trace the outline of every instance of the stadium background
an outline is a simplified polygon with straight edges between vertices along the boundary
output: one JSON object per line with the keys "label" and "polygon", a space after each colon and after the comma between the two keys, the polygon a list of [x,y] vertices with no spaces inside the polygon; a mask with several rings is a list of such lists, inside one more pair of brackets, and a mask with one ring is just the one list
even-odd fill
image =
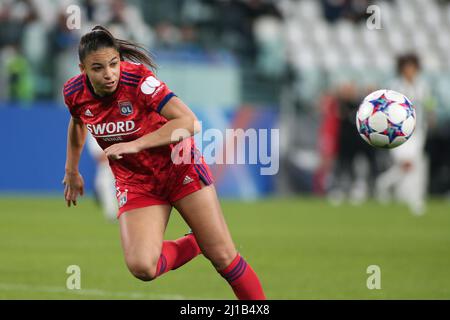
{"label": "stadium background", "polygon": [[[153,52],[159,66],[158,75],[196,112],[204,128],[280,129],[280,172],[273,176],[260,176],[259,165],[212,165],[225,213],[240,253],[251,257],[251,263],[260,275],[269,299],[370,299],[449,298],[450,193],[450,95],[450,5],[447,1],[405,0],[390,1],[338,0],[223,1],[205,0],[126,1],[112,0],[72,1],[33,0],[24,1],[0,0],[0,132],[2,139],[0,182],[0,299],[74,299],[79,298],[166,299],[191,298],[208,299],[233,298],[232,293],[204,259],[197,259],[182,269],[151,283],[140,283],[129,275],[122,261],[117,225],[105,222],[92,194],[95,163],[86,151],[79,166],[86,183],[87,195],[75,210],[64,208],[61,182],[64,170],[66,130],[69,115],[62,101],[61,88],[65,80],[78,73],[77,47],[79,36],[97,24],[106,25],[116,36],[142,43]],[[335,175],[333,165],[339,156],[337,133],[329,135],[324,128],[344,89],[353,86],[358,92],[358,101],[371,90],[385,87],[396,74],[396,56],[409,52],[417,53],[421,61],[423,77],[432,89],[434,123],[429,131],[426,151],[430,161],[427,209],[423,216],[413,216],[405,204],[393,202],[385,205],[374,200],[370,192],[362,198],[350,198],[339,201],[330,194],[329,182]],[[66,267],[76,264],[82,269],[82,291],[66,289]],[[382,275],[381,290],[369,290],[366,285],[368,265],[380,265]],[[67,7],[74,4],[81,8],[81,30],[67,30]],[[381,9],[381,29],[369,30],[367,8],[372,3]],[[167,231],[168,239],[184,233],[187,228],[175,213]],[[389,151],[377,150],[373,155],[385,169],[391,164]],[[324,143],[332,144],[331,150],[324,150]]]}

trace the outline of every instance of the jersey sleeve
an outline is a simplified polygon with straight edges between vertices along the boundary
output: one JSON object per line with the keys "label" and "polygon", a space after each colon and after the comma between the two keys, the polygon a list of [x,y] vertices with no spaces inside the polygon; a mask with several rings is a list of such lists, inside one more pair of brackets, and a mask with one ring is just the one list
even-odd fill
{"label": "jersey sleeve", "polygon": [[64,100],[65,104],[67,107],[72,117],[75,118],[79,119],[80,118],[80,114],[77,112],[72,103],[72,99],[67,98],[69,97],[64,96]]}
{"label": "jersey sleeve", "polygon": [[168,87],[165,83],[160,80],[152,73],[149,71],[144,77],[139,86],[139,91],[140,95],[142,95],[144,103],[147,107],[156,112],[160,113],[163,108],[172,97],[176,96]]}
{"label": "jersey sleeve", "polygon": [[63,91],[64,101],[72,117],[76,118],[80,118],[80,115],[75,103],[74,100],[75,93],[76,93],[83,89],[83,86],[82,75],[75,77],[66,82],[63,88]]}

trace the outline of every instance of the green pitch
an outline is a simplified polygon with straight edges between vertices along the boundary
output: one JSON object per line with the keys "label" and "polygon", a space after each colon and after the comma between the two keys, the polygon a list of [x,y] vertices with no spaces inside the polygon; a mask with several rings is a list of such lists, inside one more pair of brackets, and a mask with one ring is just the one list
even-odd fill
{"label": "green pitch", "polygon": [[[334,208],[321,199],[268,199],[252,203],[223,201],[223,208],[237,248],[259,275],[269,299],[450,299],[450,203],[442,200],[430,201],[426,216],[414,217],[402,204],[385,206],[371,203],[360,206],[343,205]],[[234,299],[231,289],[204,257],[200,256],[180,269],[168,273],[152,282],[142,282],[134,278],[126,269],[120,245],[118,224],[105,222],[100,210],[90,198],[83,198],[76,208],[66,208],[62,198],[0,198],[0,299]],[[182,235],[189,229],[174,210],[166,234],[168,240]],[[68,290],[65,284],[69,275],[66,271],[72,264],[81,268],[81,290]],[[367,285],[367,268],[372,265],[379,265],[381,289],[368,290]]]}

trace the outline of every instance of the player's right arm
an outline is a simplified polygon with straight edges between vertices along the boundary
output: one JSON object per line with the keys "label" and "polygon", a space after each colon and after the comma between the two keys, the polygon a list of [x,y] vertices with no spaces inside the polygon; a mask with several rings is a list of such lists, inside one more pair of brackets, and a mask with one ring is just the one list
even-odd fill
{"label": "player's right arm", "polygon": [[62,183],[65,185],[64,194],[68,207],[70,207],[72,203],[76,205],[77,197],[83,195],[84,191],[84,182],[78,168],[82,150],[86,140],[87,130],[83,123],[79,118],[71,117],[68,127],[67,146],[67,151],[65,169],[65,175]]}

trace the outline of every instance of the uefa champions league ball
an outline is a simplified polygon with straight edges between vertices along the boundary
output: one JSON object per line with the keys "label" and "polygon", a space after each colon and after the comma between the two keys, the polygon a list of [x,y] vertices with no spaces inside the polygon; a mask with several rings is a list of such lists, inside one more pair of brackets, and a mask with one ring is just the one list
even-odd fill
{"label": "uefa champions league ball", "polygon": [[411,136],[414,130],[416,122],[416,115],[414,107],[408,98],[402,94],[392,90],[383,89],[373,92],[366,97],[360,105],[357,112],[356,119],[357,130],[362,138],[369,144],[375,147],[384,148],[394,148],[399,146],[406,142]]}

